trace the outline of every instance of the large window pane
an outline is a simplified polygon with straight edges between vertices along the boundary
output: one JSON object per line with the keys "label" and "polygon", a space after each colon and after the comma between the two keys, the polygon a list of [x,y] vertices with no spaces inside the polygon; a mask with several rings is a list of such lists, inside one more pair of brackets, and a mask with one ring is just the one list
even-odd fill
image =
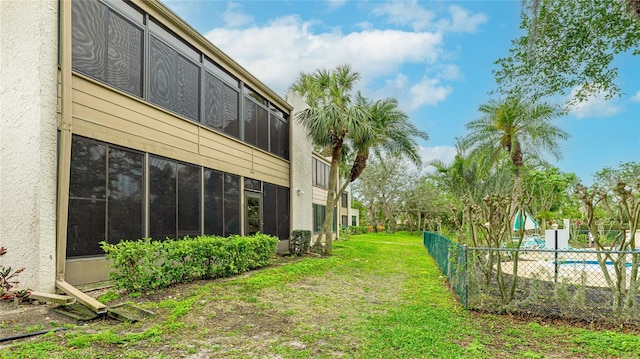
{"label": "large window pane", "polygon": [[288,239],[290,235],[290,213],[289,208],[290,202],[290,192],[289,188],[282,187],[278,187],[277,192],[278,201],[277,206],[277,221],[278,225],[277,232],[277,236],[282,240]]}
{"label": "large window pane", "polygon": [[187,59],[178,52],[174,50],[152,35],[150,38],[150,78],[149,101],[195,121],[199,120],[199,79],[200,71],[199,66]]}
{"label": "large window pane", "polygon": [[326,209],[325,211],[326,206],[317,204],[313,204],[313,231],[316,233],[320,232],[323,223],[326,216]]}
{"label": "large window pane", "polygon": [[176,222],[176,179],[177,165],[175,162],[152,156],[150,156],[149,173],[150,177],[149,196],[149,224],[150,236],[154,239],[176,238],[177,233]]}
{"label": "large window pane", "polygon": [[225,226],[224,235],[227,236],[234,234],[240,234],[240,178],[241,177],[229,174],[224,174],[224,224]]}
{"label": "large window pane", "polygon": [[257,147],[266,151],[269,151],[269,112],[264,108],[258,105],[257,109],[256,116],[257,123],[256,142]]}
{"label": "large window pane", "polygon": [[141,97],[142,93],[142,78],[143,30],[104,5],[96,1],[72,1],[72,65],[75,70],[129,93]]}
{"label": "large window pane", "polygon": [[85,74],[100,80],[106,81],[107,59],[106,28],[108,9],[102,4],[96,1],[72,1],[72,67],[77,70]]}
{"label": "large window pane", "polygon": [[205,77],[205,109],[204,124],[212,128],[237,138],[240,136],[239,131],[238,106],[239,92],[235,90],[225,83],[211,74],[207,73]]}
{"label": "large window pane", "polygon": [[264,208],[263,213],[263,222],[264,220],[263,230],[265,234],[276,236],[278,235],[278,227],[277,194],[277,186],[272,184],[264,183],[263,188],[264,188],[263,195],[263,204]]}
{"label": "large window pane", "polygon": [[191,237],[200,235],[200,201],[201,189],[200,167],[183,164],[178,164],[178,237],[191,236]]}
{"label": "large window pane", "polygon": [[110,12],[108,28],[108,60],[107,83],[117,88],[140,97],[142,96],[142,65],[143,31],[130,23],[121,17]]}
{"label": "large window pane", "polygon": [[270,145],[270,152],[279,156],[285,159],[289,159],[289,144],[288,123],[281,118],[272,114],[270,121],[270,129],[271,127],[270,136],[271,140]]}
{"label": "large window pane", "polygon": [[263,107],[257,104],[247,96],[245,97],[244,114],[244,141],[267,151],[269,150],[268,145],[269,140],[268,125],[268,111]]}
{"label": "large window pane", "polygon": [[223,198],[223,173],[209,169],[204,169],[204,234],[222,236],[224,235]]}
{"label": "large window pane", "polygon": [[105,240],[106,183],[106,146],[96,141],[74,136],[72,143],[72,149],[70,175],[68,222],[67,231],[67,257],[87,256],[104,254],[98,242]]}
{"label": "large window pane", "polygon": [[116,148],[109,148],[109,185],[108,208],[108,243],[117,243],[122,239],[132,240],[142,238],[144,234],[143,205],[144,193],[143,168],[144,158],[143,154]]}
{"label": "large window pane", "polygon": [[245,142],[255,146],[257,145],[257,114],[258,106],[252,101],[245,97],[244,106],[244,113],[243,117],[244,125],[244,137],[243,139]]}

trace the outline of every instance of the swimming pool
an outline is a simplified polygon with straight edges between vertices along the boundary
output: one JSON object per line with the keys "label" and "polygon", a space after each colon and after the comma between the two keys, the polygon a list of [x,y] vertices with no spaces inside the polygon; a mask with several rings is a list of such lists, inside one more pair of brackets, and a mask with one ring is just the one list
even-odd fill
{"label": "swimming pool", "polygon": [[[571,265],[574,267],[595,268],[600,269],[600,263],[596,260],[564,260],[556,262],[559,266],[567,266]],[[604,264],[608,267],[613,267],[614,263],[612,261],[608,261]],[[632,266],[632,263],[627,262],[625,265],[628,268]]]}

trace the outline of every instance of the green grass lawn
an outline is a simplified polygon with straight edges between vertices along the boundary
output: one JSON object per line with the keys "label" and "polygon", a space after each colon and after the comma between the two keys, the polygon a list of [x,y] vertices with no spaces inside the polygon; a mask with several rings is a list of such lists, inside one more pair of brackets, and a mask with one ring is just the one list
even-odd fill
{"label": "green grass lawn", "polygon": [[138,298],[121,296],[120,300],[133,301],[157,314],[136,324],[99,321],[0,347],[0,358],[355,358],[640,358],[640,336],[618,332],[589,330],[548,324],[541,321],[527,322],[508,317],[466,312],[448,290],[445,279],[423,246],[421,237],[399,234],[383,234],[353,235],[350,240],[336,242],[333,256],[329,258],[281,258],[272,267],[227,280],[218,280],[177,286],[165,291],[146,294]]}

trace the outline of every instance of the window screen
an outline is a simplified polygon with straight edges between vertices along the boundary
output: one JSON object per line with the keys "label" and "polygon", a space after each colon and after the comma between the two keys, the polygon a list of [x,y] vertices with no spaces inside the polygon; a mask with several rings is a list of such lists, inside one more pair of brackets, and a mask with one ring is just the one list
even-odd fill
{"label": "window screen", "polygon": [[290,202],[290,192],[289,188],[281,187],[277,187],[277,197],[278,202],[277,211],[277,236],[282,240],[288,239],[290,235]]}
{"label": "window screen", "polygon": [[288,124],[283,118],[276,116],[272,114],[270,118],[270,152],[281,157],[285,159],[289,159],[289,141]]}
{"label": "window screen", "polygon": [[178,164],[178,237],[190,236],[193,237],[201,234],[200,227],[200,208],[201,180],[200,175],[202,170],[198,166],[183,164]]}
{"label": "window screen", "polygon": [[200,67],[152,35],[150,38],[150,75],[149,101],[195,121],[199,120],[199,87]]}
{"label": "window screen", "polygon": [[72,65],[73,69],[110,85],[121,90],[139,97],[142,97],[143,30],[127,19],[104,5],[96,1],[72,1]]}
{"label": "window screen", "polygon": [[175,162],[150,155],[149,174],[150,178],[149,193],[149,233],[151,238],[161,240],[176,237],[176,187],[177,165]]}
{"label": "window screen", "polygon": [[70,174],[69,203],[67,233],[67,257],[99,255],[104,254],[98,242],[106,240],[106,229],[105,225],[106,211],[106,145],[95,141],[79,137],[74,137],[72,143],[71,169]]}
{"label": "window screen", "polygon": [[206,73],[205,78],[205,109],[204,124],[212,128],[237,138],[240,137],[239,129],[238,106],[239,92],[235,90],[225,83],[211,74]]}
{"label": "window screen", "polygon": [[223,173],[209,169],[204,169],[204,234],[223,236],[224,235],[223,196]]}
{"label": "window screen", "polygon": [[234,234],[240,234],[240,177],[235,175],[225,174],[224,177],[224,229],[225,227],[224,235],[227,236]]}
{"label": "window screen", "polygon": [[132,240],[142,238],[144,234],[143,206],[144,192],[143,168],[144,160],[144,154],[117,148],[109,147],[109,163],[108,186],[109,190],[108,201],[108,243],[118,243],[121,239]]}

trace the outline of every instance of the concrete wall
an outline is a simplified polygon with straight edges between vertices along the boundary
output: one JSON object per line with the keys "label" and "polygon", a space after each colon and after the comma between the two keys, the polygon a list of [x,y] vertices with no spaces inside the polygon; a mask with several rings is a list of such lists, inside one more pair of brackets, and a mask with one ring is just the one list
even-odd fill
{"label": "concrete wall", "polygon": [[288,102],[294,107],[293,116],[290,120],[291,142],[291,151],[290,156],[291,166],[291,213],[292,223],[291,230],[312,230],[313,225],[312,210],[312,199],[313,191],[311,173],[312,144],[311,139],[307,137],[306,129],[298,123],[295,119],[297,112],[301,111],[307,107],[306,103],[298,96],[290,92],[287,96]]}
{"label": "concrete wall", "polygon": [[57,75],[58,37],[58,0],[42,0],[38,1],[0,1],[0,244],[9,250],[0,260],[0,266],[25,267],[25,271],[18,276],[19,288],[53,292],[55,288],[56,208]]}

